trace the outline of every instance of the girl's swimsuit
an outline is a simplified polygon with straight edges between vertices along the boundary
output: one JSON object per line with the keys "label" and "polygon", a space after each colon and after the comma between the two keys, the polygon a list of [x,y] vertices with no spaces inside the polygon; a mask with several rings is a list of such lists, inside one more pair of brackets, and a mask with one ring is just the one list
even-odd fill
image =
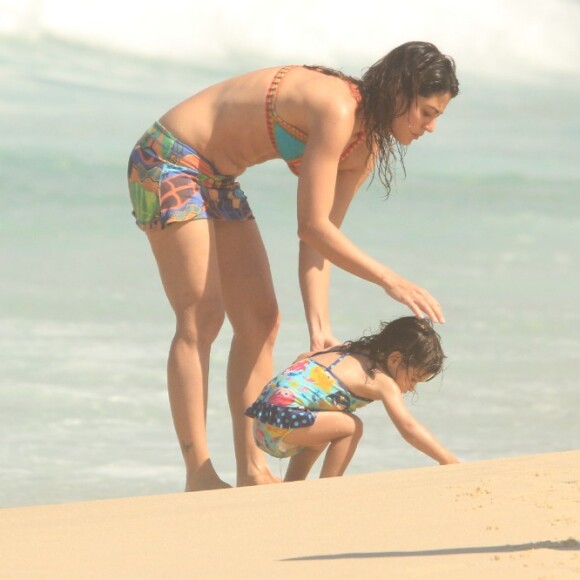
{"label": "girl's swimsuit", "polygon": [[[273,79],[266,95],[266,118],[271,141],[281,158],[286,162],[293,173],[298,176],[308,136],[303,132],[281,118],[276,111],[277,92],[284,76],[291,70],[298,67],[298,65],[288,65],[278,70]],[[342,153],[340,161],[344,160],[365,137],[365,133],[361,131],[356,134],[354,140]],[[360,94],[356,86],[349,82],[345,81],[357,103],[360,103]]]}
{"label": "girl's swimsuit", "polygon": [[161,229],[173,222],[180,222],[198,219],[218,219],[230,221],[244,221],[254,219],[253,215],[244,193],[234,177],[221,175],[210,162],[190,146],[180,141],[157,121],[139,140],[131,153],[128,169],[129,188],[134,215],[138,226],[142,229]]}
{"label": "girl's swimsuit", "polygon": [[254,437],[258,446],[274,457],[288,457],[299,453],[304,447],[287,445],[283,438],[293,429],[313,425],[318,412],[335,411],[351,413],[373,401],[372,400],[355,396],[333,372],[332,368],[342,360],[349,353],[342,353],[331,365],[325,366],[310,357],[297,362],[273,378],[264,388],[258,399],[245,411],[245,415],[254,419]]}

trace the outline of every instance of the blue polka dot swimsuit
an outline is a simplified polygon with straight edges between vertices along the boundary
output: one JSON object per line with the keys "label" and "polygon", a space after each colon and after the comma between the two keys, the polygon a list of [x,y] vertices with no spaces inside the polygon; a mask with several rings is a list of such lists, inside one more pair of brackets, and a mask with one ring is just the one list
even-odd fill
{"label": "blue polka dot swimsuit", "polygon": [[331,411],[352,412],[368,404],[371,400],[355,396],[333,373],[332,368],[342,360],[349,353],[342,353],[331,365],[325,366],[311,358],[300,360],[276,376],[266,385],[258,398],[244,413],[249,417],[254,418],[254,436],[258,446],[274,457],[289,457],[300,452],[302,447],[286,445],[283,438],[293,429],[312,425],[315,421],[317,412]]}

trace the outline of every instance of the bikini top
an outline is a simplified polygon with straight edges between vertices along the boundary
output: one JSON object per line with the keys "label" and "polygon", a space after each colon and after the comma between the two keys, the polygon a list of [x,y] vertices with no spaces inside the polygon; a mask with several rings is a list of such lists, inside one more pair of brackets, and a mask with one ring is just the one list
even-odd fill
{"label": "bikini top", "polygon": [[[282,159],[287,162],[289,169],[298,176],[308,136],[306,133],[282,119],[277,113],[276,108],[277,93],[283,78],[288,71],[300,65],[287,65],[278,70],[274,77],[266,94],[266,116],[269,134],[272,143]],[[356,134],[354,141],[346,147],[340,157],[340,161],[344,160],[365,137],[364,130]],[[355,99],[360,103],[360,94],[356,86],[346,81]]]}

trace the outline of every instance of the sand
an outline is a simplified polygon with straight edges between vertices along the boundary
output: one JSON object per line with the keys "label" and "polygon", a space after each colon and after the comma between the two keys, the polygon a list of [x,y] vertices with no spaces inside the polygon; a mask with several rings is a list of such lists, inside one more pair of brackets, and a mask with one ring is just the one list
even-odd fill
{"label": "sand", "polygon": [[268,486],[0,510],[0,576],[2,580],[31,579],[145,579],[285,578],[494,579],[580,579],[580,450],[387,472]]}

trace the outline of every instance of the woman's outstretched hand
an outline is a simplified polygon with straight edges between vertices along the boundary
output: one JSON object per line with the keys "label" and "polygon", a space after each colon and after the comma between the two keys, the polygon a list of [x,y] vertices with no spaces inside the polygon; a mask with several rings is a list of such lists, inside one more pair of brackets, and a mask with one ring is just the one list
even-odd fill
{"label": "woman's outstretched hand", "polygon": [[419,319],[425,315],[430,318],[433,322],[444,323],[445,321],[441,307],[437,300],[426,290],[407,280],[394,273],[392,273],[383,285],[385,292],[392,298],[407,306]]}

